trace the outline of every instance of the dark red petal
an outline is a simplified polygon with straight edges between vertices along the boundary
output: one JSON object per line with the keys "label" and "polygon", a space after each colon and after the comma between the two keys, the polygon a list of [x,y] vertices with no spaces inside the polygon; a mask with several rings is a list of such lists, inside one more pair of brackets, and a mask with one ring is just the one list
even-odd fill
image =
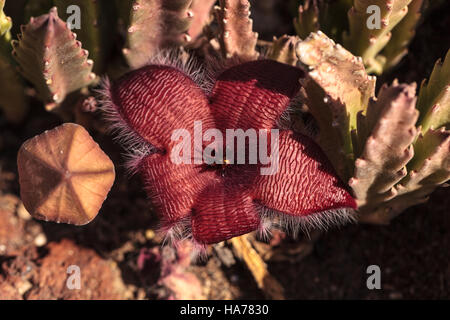
{"label": "dark red petal", "polygon": [[204,187],[216,178],[216,173],[209,171],[203,171],[200,166],[189,164],[174,164],[168,155],[154,154],[147,157],[142,161],[140,171],[143,178],[146,190],[153,204],[156,208],[162,219],[163,227],[170,227],[181,220],[190,216],[191,210],[195,200]]}
{"label": "dark red petal", "polygon": [[278,171],[273,175],[256,175],[253,186],[253,195],[256,200],[266,207],[296,216],[304,216],[323,211],[344,208],[356,208],[355,201],[338,177],[329,161],[320,148],[309,138],[303,135],[295,134],[290,131],[281,131],[279,138],[279,162]]}
{"label": "dark red petal", "polygon": [[250,128],[259,129],[272,129],[280,116],[290,103],[290,99],[294,97],[300,88],[299,79],[303,76],[303,72],[297,68],[269,60],[260,60],[246,63],[235,66],[223,72],[219,77],[215,84],[210,100],[213,115],[219,128],[223,130],[228,129],[241,129],[246,130]]}
{"label": "dark red petal", "polygon": [[161,149],[170,149],[172,132],[177,129],[186,129],[193,136],[194,121],[201,120],[203,125],[203,130],[214,127],[213,118],[211,117],[207,99],[204,93],[192,79],[175,68],[157,65],[150,65],[128,73],[112,86],[111,91],[112,101],[127,124],[144,139],[154,146]]}
{"label": "dark red petal", "polygon": [[198,242],[204,244],[210,244],[219,242],[256,230],[260,224],[260,219],[250,194],[247,189],[243,188],[227,183],[225,178],[221,183],[209,186],[202,192],[196,201],[193,212],[192,221],[192,230],[193,238]]}

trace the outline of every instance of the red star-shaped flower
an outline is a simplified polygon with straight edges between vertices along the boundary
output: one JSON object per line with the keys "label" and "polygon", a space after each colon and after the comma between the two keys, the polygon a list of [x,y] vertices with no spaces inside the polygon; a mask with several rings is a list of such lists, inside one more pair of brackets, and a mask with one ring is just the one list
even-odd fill
{"label": "red star-shaped flower", "polygon": [[[216,128],[226,137],[228,129],[241,129],[270,130],[277,127],[277,121],[300,89],[299,79],[304,75],[300,69],[268,60],[260,60],[231,67],[218,76],[211,92],[206,94],[188,74],[174,67],[162,65],[150,65],[131,72],[105,90],[108,99],[104,105],[116,128],[122,129],[119,137],[132,142],[132,149],[146,150],[132,160],[132,166],[142,175],[149,197],[161,215],[163,228],[171,234],[178,230],[200,244],[215,243],[265,227],[272,218],[290,225],[318,224],[349,217],[351,209],[357,207],[354,200],[338,177],[321,149],[309,137],[280,129],[278,141],[279,151],[277,170],[273,174],[263,175],[260,169],[271,165],[260,164],[231,164],[235,159],[224,159],[223,164],[209,165],[205,163],[174,163],[171,154],[179,141],[174,141],[172,135],[175,129],[183,129],[194,137],[194,123],[201,122],[203,132]],[[267,148],[273,153],[269,138]],[[190,146],[194,161],[195,148]],[[247,141],[246,148],[248,152],[251,141]]]}

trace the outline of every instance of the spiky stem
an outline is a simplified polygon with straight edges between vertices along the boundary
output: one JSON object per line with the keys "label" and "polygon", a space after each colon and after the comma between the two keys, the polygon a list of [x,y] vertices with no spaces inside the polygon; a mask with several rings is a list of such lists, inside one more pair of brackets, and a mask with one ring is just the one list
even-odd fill
{"label": "spiky stem", "polygon": [[189,43],[191,39],[187,32],[192,22],[194,16],[190,8],[192,0],[135,0],[133,3],[127,31],[128,35],[127,42],[127,47],[122,51],[129,64],[134,70],[144,65],[160,50],[169,47],[178,46]]}
{"label": "spiky stem", "polygon": [[50,110],[54,108],[64,100],[67,94],[89,85],[95,80],[96,76],[92,71],[93,65],[93,61],[88,58],[88,51],[83,49],[80,42],[76,40],[76,35],[70,31],[65,22],[58,17],[56,6],[50,10],[49,14],[31,19],[29,23],[21,28],[22,33],[19,37],[19,41],[13,41],[13,56],[19,64],[22,75],[33,83],[38,91],[40,98],[47,103],[47,108]]}
{"label": "spiky stem", "polygon": [[250,4],[248,0],[220,0],[220,7],[215,8],[217,22],[219,26],[219,40],[222,54],[225,58],[229,58],[236,56],[243,61],[255,60],[258,56],[256,49],[256,45],[258,37],[257,33],[253,32],[253,22],[250,16]]}

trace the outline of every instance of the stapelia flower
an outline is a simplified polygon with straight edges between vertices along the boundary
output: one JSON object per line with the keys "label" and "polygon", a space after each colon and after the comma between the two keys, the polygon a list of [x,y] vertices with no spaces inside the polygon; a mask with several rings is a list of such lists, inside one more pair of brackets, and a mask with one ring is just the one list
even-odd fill
{"label": "stapelia flower", "polygon": [[119,137],[128,142],[139,155],[131,159],[131,167],[142,175],[148,195],[161,216],[163,229],[170,235],[177,233],[190,237],[198,244],[202,245],[215,243],[259,229],[264,231],[268,225],[267,221],[276,220],[292,226],[302,226],[326,224],[332,221],[341,222],[352,217],[352,211],[357,205],[321,150],[309,137],[280,129],[278,143],[279,147],[278,168],[273,175],[261,175],[262,164],[231,164],[233,159],[225,159],[222,165],[209,165],[205,163],[174,163],[171,153],[179,141],[173,141],[172,134],[176,129],[184,129],[194,138],[194,122],[201,122],[203,132],[217,127],[225,137],[228,129],[241,129],[270,130],[276,128],[278,120],[300,89],[299,79],[304,75],[300,69],[268,60],[260,60],[242,64],[229,68],[218,76],[211,91],[206,93],[196,81],[195,77],[177,67],[158,64],[153,64],[131,72],[112,85],[106,84],[104,94],[106,98],[103,104],[114,128],[120,129]]}

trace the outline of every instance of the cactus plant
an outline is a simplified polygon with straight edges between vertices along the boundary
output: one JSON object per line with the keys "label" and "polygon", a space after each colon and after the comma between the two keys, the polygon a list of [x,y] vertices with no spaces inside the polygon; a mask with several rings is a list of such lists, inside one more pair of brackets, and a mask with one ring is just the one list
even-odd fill
{"label": "cactus plant", "polygon": [[355,57],[341,46],[336,44],[321,32],[314,33],[307,39],[297,44],[297,55],[301,64],[307,66],[309,77],[304,80],[303,84],[307,92],[307,104],[311,113],[315,118],[320,128],[319,139],[321,146],[333,162],[341,177],[346,179],[353,169],[353,149],[351,133],[356,127],[358,111],[365,109],[371,96],[373,96],[375,88],[375,77],[366,74],[362,60]]}
{"label": "cactus plant", "polygon": [[190,8],[193,14],[193,18],[192,22],[188,31],[189,36],[194,40],[201,36],[203,32],[203,28],[209,24],[212,20],[213,16],[212,11],[213,6],[217,0],[193,0]]}
{"label": "cactus plant", "polygon": [[311,32],[315,32],[320,29],[319,14],[319,8],[317,0],[307,0],[303,5],[299,5],[298,10],[298,17],[294,19],[294,24],[297,34],[302,38],[306,38]]}
{"label": "cactus plant", "polygon": [[[315,0],[305,0],[303,4],[299,6],[298,17],[293,21],[299,37],[305,38],[312,32],[323,31],[335,41],[340,43],[355,56],[361,56],[369,73],[380,74],[398,64],[406,53],[409,44],[414,35],[415,29],[420,19],[423,0],[379,0],[375,1],[359,0],[339,0],[335,1]],[[348,20],[342,15],[348,12]]]}
{"label": "cactus plant", "polygon": [[[273,271],[286,269],[285,261],[296,262],[313,250],[313,243],[327,228],[354,221],[384,225],[411,206],[425,202],[435,189],[448,184],[450,173],[450,52],[434,30],[430,31],[430,17],[444,1],[433,1],[428,8],[424,0],[269,0],[251,8],[252,0],[0,0],[0,117],[1,175],[13,183],[0,183],[0,193],[10,188],[22,197],[7,205],[7,224],[0,218],[0,233],[8,240],[8,233],[15,232],[14,246],[0,244],[0,254],[7,254],[7,264],[20,262],[23,248],[39,246],[31,268],[42,271],[49,240],[73,237],[79,245],[94,246],[99,253],[117,261],[128,278],[130,297],[201,298],[208,294],[209,275],[224,267],[244,263],[267,298],[282,299],[293,293],[283,288],[290,279]],[[272,176],[261,173],[270,166],[263,162],[239,164],[239,155],[227,155],[227,150],[211,132],[220,133],[226,142],[228,128],[250,135],[252,128],[278,141],[277,146],[258,144],[258,152],[266,148],[269,159],[278,154],[278,169]],[[19,288],[21,298],[38,297],[47,282],[54,283],[54,279],[31,277],[29,285]],[[194,138],[200,120],[205,134],[211,138],[194,145],[180,144],[172,135],[179,128]],[[417,208],[416,215],[406,215],[384,233],[413,224],[416,218],[434,223]],[[190,254],[221,255],[204,265],[190,266]],[[380,7],[380,29],[368,29],[367,20],[375,17],[370,5]],[[81,226],[97,220],[88,227],[59,226],[33,221],[28,213],[37,219]],[[289,238],[300,231],[313,239],[305,245]],[[191,164],[173,161],[174,150],[190,156]],[[4,291],[15,284],[7,280],[16,271],[4,272]],[[10,157],[17,152],[17,182]],[[353,226],[344,231],[365,233],[370,229]],[[243,149],[251,151],[253,141],[245,136]],[[412,41],[412,54],[400,64]],[[84,291],[97,284],[83,281]],[[58,248],[74,249],[65,240]],[[428,77],[419,85],[408,83]],[[139,176],[126,179],[126,171]],[[423,16],[425,29],[417,28]],[[426,62],[440,58],[433,67]],[[70,24],[79,19],[81,28]],[[118,169],[115,189],[110,193]],[[19,219],[27,219],[8,230]],[[197,272],[206,268],[208,275]],[[63,280],[58,285],[66,290]]]}
{"label": "cactus plant", "polygon": [[428,83],[424,80],[421,86],[417,104],[420,114],[419,122],[422,132],[426,133],[428,129],[436,129],[443,127],[450,130],[450,114],[449,110],[450,100],[450,51],[448,51],[444,61],[438,60],[436,63]]}
{"label": "cactus plant", "polygon": [[267,55],[271,59],[283,63],[296,66],[298,60],[296,55],[295,48],[296,43],[301,39],[295,36],[291,36],[283,35],[282,37],[278,38],[275,37]]}
{"label": "cactus plant", "polygon": [[6,16],[3,10],[4,9],[5,1],[6,0],[1,0],[0,3],[0,35],[3,36],[5,35],[6,40],[9,40],[11,36],[9,33],[10,30],[12,26],[12,22],[10,17]]}
{"label": "cactus plant", "polygon": [[12,26],[11,18],[6,16],[3,10],[5,4],[5,0],[0,0],[0,83],[3,83],[0,87],[0,108],[4,110],[5,115],[10,122],[19,123],[27,113],[27,104],[26,99],[23,94],[24,88],[22,83],[16,72],[11,60],[9,53],[10,49],[11,35],[10,30]]}
{"label": "cactus plant", "polygon": [[35,85],[42,100],[47,101],[47,109],[51,110],[61,103],[69,93],[89,85],[94,81],[96,76],[92,73],[93,61],[88,58],[88,51],[83,49],[80,42],[76,40],[76,35],[68,28],[67,24],[58,17],[57,8],[55,7],[50,10],[49,14],[41,16],[35,19],[31,19],[29,24],[22,28],[22,33],[18,41],[13,41],[12,44],[14,49],[13,56],[19,63],[21,73]]}
{"label": "cactus plant", "polygon": [[[107,31],[114,22],[113,19],[113,8],[110,4],[111,1],[99,0],[82,0],[75,3],[71,0],[54,0],[53,2],[56,7],[70,9],[73,4],[79,5],[80,11],[80,28],[71,30],[77,33],[77,39],[82,43],[84,48],[88,50],[90,58],[94,61],[93,72],[98,73],[105,71],[106,63],[111,47],[113,39],[112,40],[113,33]],[[62,20],[67,20],[73,12],[65,10],[60,12]]]}
{"label": "cactus plant", "polygon": [[225,58],[229,58],[236,56],[245,61],[253,60],[258,57],[258,53],[256,50],[256,45],[258,36],[257,33],[253,32],[252,21],[250,17],[250,5],[248,0],[220,0],[220,7],[216,7],[216,19],[219,25],[219,33],[218,38],[222,54]]}
{"label": "cactus plant", "polygon": [[391,39],[381,53],[382,57],[381,60],[383,64],[383,69],[390,69],[400,62],[401,60],[408,52],[407,48],[415,33],[415,29],[421,17],[421,9],[423,6],[424,0],[412,0],[408,6],[408,12],[404,17],[392,31]]}
{"label": "cactus plant", "polygon": [[[194,101],[201,101],[191,110],[171,119],[161,104],[145,105],[146,119],[132,116],[133,106],[111,115],[127,119],[111,127],[119,129],[118,137],[132,152],[131,167],[144,174],[150,195],[159,187],[153,181],[166,181],[165,190],[176,185],[177,177],[161,176],[156,179],[152,166],[162,165],[164,159],[146,163],[147,170],[137,165],[146,158],[162,158],[161,152],[168,147],[167,132],[177,126],[182,127],[194,114],[209,123],[224,125],[229,120],[239,128],[251,117],[256,128],[273,112],[263,102],[274,95],[247,85],[260,77],[282,92],[283,108],[288,111],[276,114],[280,119],[293,110],[288,127],[311,137],[297,138],[298,132],[282,136],[296,155],[306,145],[315,150],[316,142],[326,156],[320,162],[332,164],[333,179],[349,182],[342,189],[351,188],[356,199],[361,221],[386,222],[409,206],[421,202],[438,186],[448,180],[449,86],[450,56],[437,63],[428,81],[423,83],[417,98],[414,85],[393,82],[390,86],[384,84],[375,96],[376,78],[369,73],[381,74],[397,65],[406,52],[423,10],[423,0],[306,0],[301,3],[294,26],[299,36],[285,35],[268,42],[259,41],[251,17],[250,2],[246,0],[222,0],[213,8],[215,1],[185,0],[144,0],[104,1],[80,0],[73,4],[80,6],[82,29],[70,30],[65,20],[69,19],[67,7],[73,3],[63,0],[26,1],[24,22],[18,16],[14,24],[24,23],[16,41],[10,32],[11,22],[2,11],[5,0],[0,0],[0,78],[5,85],[0,88],[0,105],[8,120],[17,122],[24,117],[27,104],[24,93],[24,84],[15,72],[15,62],[26,80],[36,88],[40,100],[52,111],[67,104],[72,118],[90,128],[103,132],[108,115],[99,120],[92,114],[99,76],[108,76],[113,84],[106,88],[107,98],[116,105],[132,101],[135,97],[124,97],[136,88],[145,92],[143,82],[165,91],[163,97],[172,100],[174,112]],[[232,80],[242,85],[222,91],[236,99],[224,115],[216,104],[206,99],[219,95],[233,65],[245,71],[250,66],[244,63],[255,63],[255,70]],[[208,201],[224,198],[223,190],[204,190],[200,182],[189,197],[179,197],[190,210],[194,204],[210,205]],[[272,188],[253,190],[249,198],[262,201],[277,213],[278,219],[295,207],[270,197]],[[246,230],[229,230],[207,233],[199,221],[204,237],[197,237],[201,243],[214,242],[255,229],[259,215]],[[171,86],[148,79],[148,73],[157,65],[167,65],[167,79],[176,78]],[[381,29],[367,29],[368,5],[378,5],[381,10]],[[244,110],[237,104],[242,95],[251,95],[257,103],[253,114],[238,114]],[[315,119],[311,126],[317,126],[316,131],[308,132],[304,118],[310,115]],[[163,218],[191,216],[183,213],[163,212]],[[292,87],[294,82],[299,86],[294,93],[282,91]],[[243,216],[254,214],[253,210],[243,210]],[[158,119],[149,119],[154,116],[149,110],[157,111]],[[266,66],[271,75],[267,75],[261,66]],[[298,77],[286,77],[295,71]],[[272,122],[270,126],[278,126],[280,121]],[[266,52],[259,50],[265,42]],[[202,194],[199,199],[192,200],[196,194]],[[79,108],[85,106],[82,118]],[[186,87],[193,90],[188,96]]]}
{"label": "cactus plant", "polygon": [[[383,0],[377,1],[356,0],[349,12],[349,33],[344,35],[344,46],[356,55],[362,57],[365,63],[368,68],[369,72],[382,73],[382,62],[378,56],[380,52],[387,44],[390,40],[392,35],[391,31],[406,15],[408,11],[408,6],[411,0],[397,0],[385,1]],[[379,26],[372,29],[365,27],[368,22],[368,10],[369,6],[376,6],[380,12],[381,21]]]}
{"label": "cactus plant", "polygon": [[[192,2],[192,0],[175,1],[175,0],[164,1],[160,0],[154,1],[147,1],[137,0],[133,2],[130,19],[130,24],[127,30],[127,46],[123,52],[129,64],[132,68],[137,68],[142,66],[149,62],[150,58],[155,55],[157,51],[165,47],[173,45],[181,45],[190,42],[191,38],[187,33],[194,15],[189,9]],[[153,32],[148,32],[149,28]],[[164,26],[167,28],[160,27]]]}
{"label": "cactus plant", "polygon": [[[315,117],[320,129],[318,141],[327,153],[340,173],[342,178],[348,181],[356,196],[361,221],[377,223],[386,223],[409,206],[423,202],[432,191],[450,178],[450,154],[448,132],[450,109],[448,98],[450,79],[448,54],[443,63],[437,62],[428,84],[424,80],[417,100],[415,85],[400,84],[396,81],[390,86],[384,85],[380,90],[377,97],[374,96],[374,77],[368,77],[362,65],[362,61],[321,33],[316,33],[297,45],[297,53],[300,64],[309,70],[305,85],[310,112]],[[338,145],[337,149],[330,149]]]}

